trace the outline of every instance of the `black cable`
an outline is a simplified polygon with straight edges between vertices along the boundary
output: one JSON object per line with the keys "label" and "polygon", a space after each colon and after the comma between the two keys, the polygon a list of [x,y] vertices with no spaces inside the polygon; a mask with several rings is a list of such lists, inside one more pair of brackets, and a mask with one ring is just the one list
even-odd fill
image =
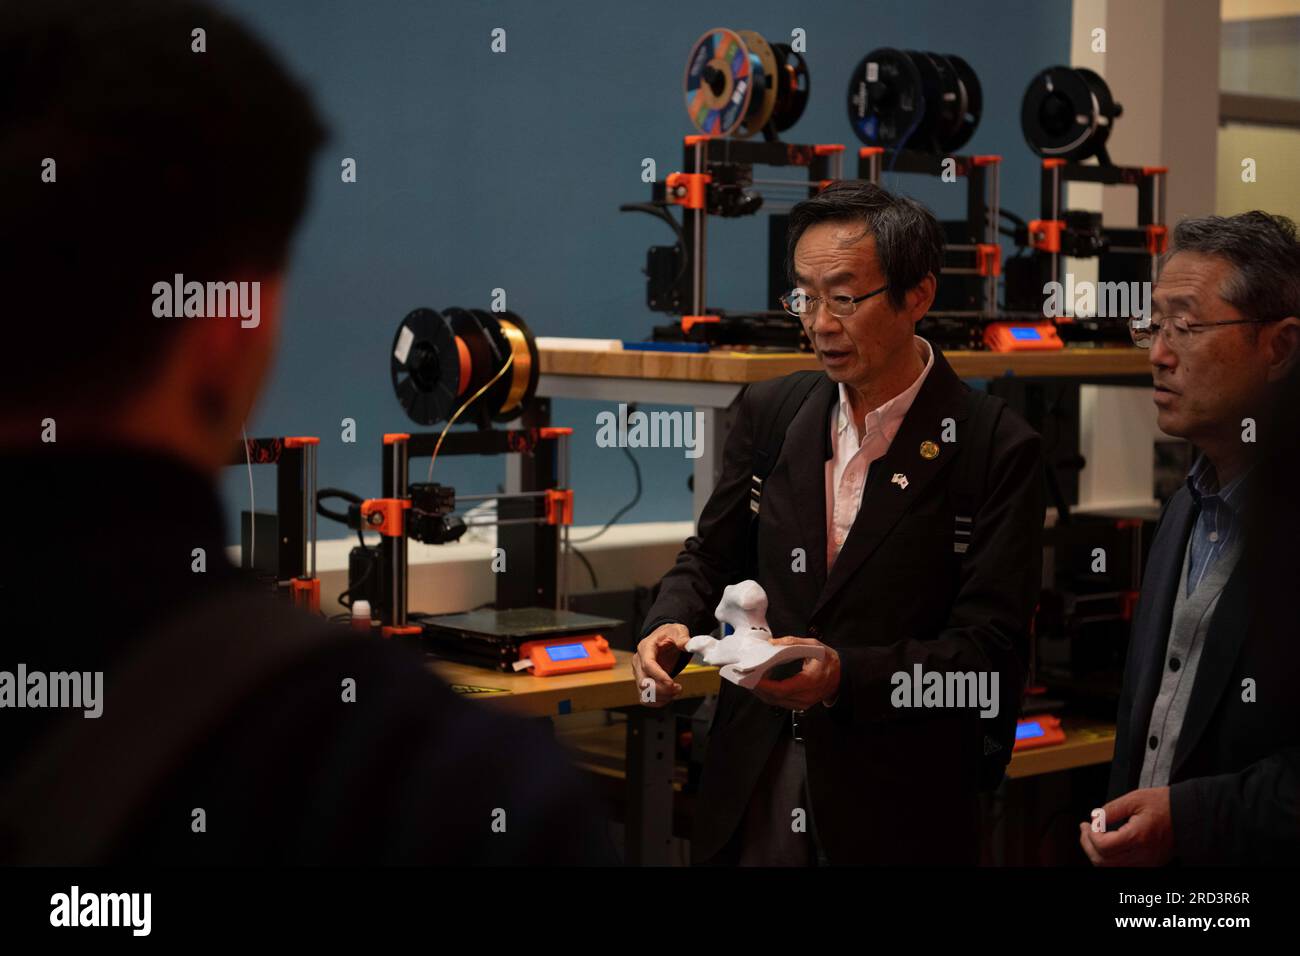
{"label": "black cable", "polygon": [[686,241],[683,228],[667,210],[668,203],[658,204],[652,203],[629,203],[620,205],[619,211],[639,211],[656,217],[667,223],[673,230],[677,239],[676,248],[679,265],[678,273],[672,284],[674,288],[678,285],[686,273],[687,265],[685,250]]}
{"label": "black cable", "polygon": [[599,590],[597,577],[593,567],[588,559],[581,550],[575,547],[570,542],[569,549],[583,564],[586,568],[592,581],[592,586],[593,590]]}
{"label": "black cable", "polygon": [[359,496],[345,490],[331,487],[319,488],[316,495],[317,501],[317,514],[343,524],[348,525],[348,516],[344,513],[331,511],[323,506],[322,501],[328,498],[340,498],[347,501],[351,504],[360,505],[363,499]]}
{"label": "black cable", "polygon": [[[622,450],[632,465],[634,471],[636,490],[631,501],[616,512],[599,531],[583,538],[569,540],[570,545],[590,542],[601,536],[624,515],[637,505],[642,495],[642,477],[639,465],[627,447],[623,447]],[[629,416],[634,406],[629,405]]]}
{"label": "black cable", "polygon": [[[350,523],[348,515],[330,510],[324,507],[321,501],[326,498],[340,498],[354,505],[360,506],[364,500],[360,496],[344,490],[330,487],[317,490],[317,513],[346,526]],[[367,550],[372,550],[370,546],[365,542],[362,525],[358,523],[357,530],[360,548]]]}
{"label": "black cable", "polygon": [[338,595],[337,599],[341,606],[351,609],[353,601],[351,593],[354,588],[361,589],[370,578],[380,558],[378,549],[366,546],[363,541],[363,549],[367,551],[370,559],[367,563],[366,570],[355,583],[350,582],[348,587]]}
{"label": "black cable", "polygon": [[[1028,230],[1028,224],[1024,218],[1013,212],[1004,208],[999,208],[999,216],[1008,219],[1020,229],[1025,230],[1026,234]],[[1000,224],[998,226],[998,232],[1015,240],[1017,234],[1017,230],[1008,228]],[[1022,252],[1026,247],[1017,242],[1017,249]]]}
{"label": "black cable", "polygon": [[[1017,241],[1017,229],[1010,229],[999,224],[998,229],[999,234],[1007,236],[1015,242],[1016,248],[1015,258],[1019,258],[1025,255],[1027,246]],[[1028,223],[1017,214],[1006,209],[999,209],[999,214],[1014,223],[1020,229],[1024,229],[1027,236],[1028,230]]]}
{"label": "black cable", "polygon": [[[352,590],[361,588],[370,578],[379,559],[379,549],[368,545],[365,541],[361,523],[356,528],[360,548],[367,553],[370,559],[367,563],[366,570],[356,582],[349,582],[349,586],[337,596],[337,600],[343,607],[352,608]],[[348,514],[332,511],[323,505],[322,499],[339,498],[359,507],[364,500],[359,496],[343,489],[328,487],[317,490],[317,514],[348,526],[349,522]]]}

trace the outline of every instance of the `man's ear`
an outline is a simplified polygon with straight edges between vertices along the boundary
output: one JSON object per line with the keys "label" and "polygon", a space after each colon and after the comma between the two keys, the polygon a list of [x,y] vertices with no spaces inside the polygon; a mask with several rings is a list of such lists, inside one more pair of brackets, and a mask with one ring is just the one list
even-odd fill
{"label": "man's ear", "polygon": [[927,313],[933,304],[937,290],[937,282],[935,277],[932,273],[926,275],[918,284],[908,291],[905,297],[907,311],[912,322],[917,322]]}
{"label": "man's ear", "polygon": [[193,324],[187,345],[190,379],[204,419],[213,432],[223,435],[233,429],[235,434],[249,415],[259,393],[274,352],[282,281],[279,276],[248,278],[240,315],[189,319]]}
{"label": "man's ear", "polygon": [[1267,346],[1268,382],[1275,382],[1287,377],[1300,360],[1300,318],[1292,316],[1285,318],[1274,324]]}

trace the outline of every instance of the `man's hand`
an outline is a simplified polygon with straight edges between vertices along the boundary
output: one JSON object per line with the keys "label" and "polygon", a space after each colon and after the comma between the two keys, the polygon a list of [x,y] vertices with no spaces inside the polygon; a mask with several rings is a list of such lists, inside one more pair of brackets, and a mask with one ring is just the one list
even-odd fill
{"label": "man's hand", "polygon": [[800,672],[782,681],[775,681],[765,677],[753,688],[753,693],[766,703],[792,710],[806,710],[822,702],[832,700],[838,693],[841,674],[839,656],[835,650],[815,639],[788,636],[772,640],[774,645],[806,645],[823,647],[825,656],[821,659],[804,658]]}
{"label": "man's hand", "polygon": [[[674,623],[668,623],[660,626],[640,641],[632,661],[633,672],[644,703],[651,707],[664,707],[682,691],[682,687],[669,675],[669,670],[676,665],[691,636],[686,626]],[[644,700],[647,683],[653,684],[654,692],[650,700]]]}
{"label": "man's hand", "polygon": [[1125,821],[1118,830],[1111,832],[1092,832],[1089,823],[1080,823],[1082,848],[1095,866],[1160,866],[1169,862],[1175,852],[1168,786],[1131,791],[1104,805],[1105,820],[1109,823]]}

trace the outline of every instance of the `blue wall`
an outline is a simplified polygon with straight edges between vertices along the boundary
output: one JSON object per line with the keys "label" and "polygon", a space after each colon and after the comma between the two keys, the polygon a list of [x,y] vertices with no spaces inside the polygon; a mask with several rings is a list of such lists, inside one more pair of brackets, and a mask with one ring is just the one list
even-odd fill
{"label": "blue wall", "polygon": [[[662,317],[645,309],[642,266],[647,245],[668,242],[669,230],[648,217],[618,213],[618,204],[648,197],[640,176],[642,157],[654,157],[661,177],[680,165],[681,136],[690,131],[681,100],[684,57],[697,36],[715,25],[756,29],[775,41],[797,27],[806,30],[812,94],[806,115],[784,137],[797,142],[841,142],[856,147],[845,116],[848,73],[868,50],[883,45],[958,53],[970,62],[983,82],[986,115],[967,152],[1003,154],[1002,204],[1025,215],[1037,210],[1037,164],[1019,133],[1019,101],[1030,76],[1045,65],[1069,61],[1070,0],[851,2],[622,2],[587,0],[481,3],[224,0],[223,5],[259,32],[310,86],[335,135],[317,166],[312,203],[300,233],[287,286],[279,360],[248,434],[320,434],[320,482],[371,495],[379,492],[379,435],[411,427],[390,391],[387,354],[398,322],[413,306],[488,308],[491,289],[505,288],[509,304],[541,335],[643,338]],[[630,467],[622,453],[595,447],[597,402],[556,402],[555,421],[577,429],[571,451],[577,523],[601,523],[631,496]],[[765,287],[766,225],[761,218],[711,227],[710,303],[732,308],[760,307]],[[625,521],[689,519],[688,462],[679,449],[637,450],[648,492]],[[435,476],[465,492],[493,490],[505,476],[499,460],[444,460]],[[960,215],[962,187],[895,177],[885,183],[930,202],[943,217]],[[247,506],[247,476],[231,469],[223,487],[230,512]],[[496,26],[507,30],[507,53],[492,54],[489,35]],[[340,182],[340,158],[357,159],[357,183]],[[257,476],[258,506],[273,501],[270,475]],[[340,419],[358,422],[357,444],[340,442]]]}

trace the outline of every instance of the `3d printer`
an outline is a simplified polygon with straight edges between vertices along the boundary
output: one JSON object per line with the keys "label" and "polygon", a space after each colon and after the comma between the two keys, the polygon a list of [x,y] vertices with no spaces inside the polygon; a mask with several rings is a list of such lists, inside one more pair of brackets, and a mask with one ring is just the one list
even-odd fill
{"label": "3d printer", "polygon": [[[340,596],[341,603],[368,600],[382,637],[414,640],[439,656],[503,670],[516,666],[527,644],[573,644],[595,639],[619,622],[568,612],[563,556],[573,513],[573,493],[567,482],[567,442],[572,429],[553,427],[500,428],[496,425],[546,411],[533,408],[539,368],[536,342],[521,316],[455,308],[441,311],[421,308],[408,313],[398,328],[391,351],[391,380],[399,402],[412,420],[421,425],[445,424],[439,432],[384,434],[382,448],[382,497],[365,498],[337,489],[320,489],[320,513],[357,531],[361,542],[350,554],[347,592]],[[408,540],[444,545],[461,538],[469,527],[495,525],[498,547],[510,555],[509,573],[496,574],[496,606],[463,615],[428,615],[408,611]],[[438,455],[519,455],[520,489],[505,493],[458,495],[455,488],[430,480]],[[479,518],[457,512],[464,503],[490,500],[497,503],[497,517]],[[418,456],[430,458],[426,482],[410,481],[410,461]],[[330,511],[323,503],[336,497],[349,502],[345,512]],[[366,530],[381,536],[377,547],[363,540]],[[460,420],[475,424],[474,430],[451,431]]]}

